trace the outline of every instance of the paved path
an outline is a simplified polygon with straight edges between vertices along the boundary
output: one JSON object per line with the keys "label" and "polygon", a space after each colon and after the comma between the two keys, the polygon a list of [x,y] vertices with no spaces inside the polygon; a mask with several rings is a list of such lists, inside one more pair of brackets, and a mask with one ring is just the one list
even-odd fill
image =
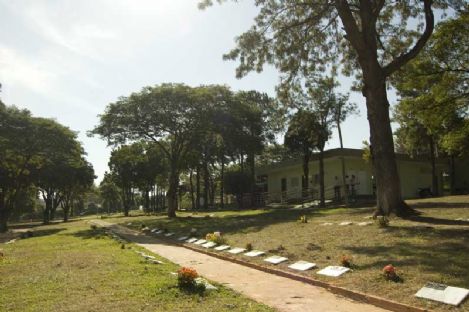
{"label": "paved path", "polygon": [[371,305],[350,300],[333,294],[322,288],[278,276],[219,259],[181,247],[169,244],[156,238],[150,237],[124,227],[99,220],[92,221],[102,226],[112,226],[113,231],[131,241],[169,260],[182,266],[189,266],[194,268],[204,277],[233,289],[238,292],[257,301],[273,307],[279,311],[292,312],[315,312],[375,312],[388,311]]}

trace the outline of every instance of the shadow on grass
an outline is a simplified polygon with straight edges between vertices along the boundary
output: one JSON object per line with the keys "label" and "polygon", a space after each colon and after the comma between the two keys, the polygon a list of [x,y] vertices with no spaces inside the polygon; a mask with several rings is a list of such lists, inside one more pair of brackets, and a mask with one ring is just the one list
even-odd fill
{"label": "shadow on grass", "polygon": [[[419,227],[415,228],[407,227],[398,227],[394,229],[390,228],[390,235],[399,233],[401,237],[425,237],[427,241],[425,245],[402,241],[395,242],[373,246],[343,246],[344,249],[356,254],[361,254],[378,260],[362,265],[356,265],[357,270],[381,268],[390,263],[397,267],[412,266],[417,266],[426,273],[431,274],[436,274],[443,277],[451,276],[451,283],[456,283],[461,286],[466,286],[469,282],[469,277],[467,265],[467,256],[469,253],[469,230],[463,229],[434,229],[430,227]],[[446,282],[444,280],[435,282]]]}
{"label": "shadow on grass", "polygon": [[413,208],[469,208],[469,203],[467,202],[449,202],[434,200],[436,201],[425,201],[417,203],[410,203],[409,205]]}
{"label": "shadow on grass", "polygon": [[415,222],[426,223],[437,225],[448,225],[465,226],[469,226],[469,221],[460,220],[446,219],[430,217],[426,217],[421,215],[416,215],[418,216],[413,216],[406,218],[407,220]]}
{"label": "shadow on grass", "polygon": [[95,229],[92,228],[79,231],[76,231],[72,233],[67,233],[66,235],[74,236],[75,237],[85,239],[99,239],[103,238],[108,237],[105,228],[98,227]]}

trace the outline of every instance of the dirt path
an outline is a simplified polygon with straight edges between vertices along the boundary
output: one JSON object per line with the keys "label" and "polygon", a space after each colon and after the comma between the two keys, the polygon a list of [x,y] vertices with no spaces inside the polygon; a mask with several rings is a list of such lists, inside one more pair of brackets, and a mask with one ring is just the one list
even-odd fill
{"label": "dirt path", "polygon": [[211,280],[224,285],[244,295],[281,311],[310,312],[316,311],[321,312],[355,312],[388,311],[371,305],[350,300],[333,294],[324,289],[282,277],[260,271],[216,258],[181,247],[169,244],[156,238],[146,236],[125,227],[98,220],[92,222],[106,227],[110,226],[116,233],[169,260],[182,266],[189,266],[194,268],[203,276]]}

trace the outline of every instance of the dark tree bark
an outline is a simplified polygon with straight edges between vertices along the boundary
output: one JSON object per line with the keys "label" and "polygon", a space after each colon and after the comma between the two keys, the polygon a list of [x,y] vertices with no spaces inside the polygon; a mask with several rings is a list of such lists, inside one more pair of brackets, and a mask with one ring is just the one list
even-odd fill
{"label": "dark tree bark", "polygon": [[178,205],[178,200],[177,196],[179,184],[179,173],[176,167],[174,166],[173,165],[170,172],[169,185],[168,191],[166,195],[168,204],[167,217],[172,218],[176,217],[176,212]]}
{"label": "dark tree bark", "polygon": [[433,137],[429,138],[430,157],[432,176],[432,190],[433,196],[438,196],[439,194],[438,178],[436,170],[436,152]]}
{"label": "dark tree bark", "polygon": [[224,156],[222,156],[221,159],[221,165],[220,182],[220,203],[221,209],[224,209],[224,173],[225,161]]}
{"label": "dark tree bark", "polygon": [[189,170],[189,183],[190,187],[191,205],[191,209],[194,210],[195,210],[196,206],[195,201],[194,187],[193,180],[193,169]]}
{"label": "dark tree bark", "polygon": [[319,207],[325,207],[325,196],[324,177],[324,157],[323,152],[324,154],[324,150],[322,147],[319,152],[319,172],[320,192],[320,200]]}
{"label": "dark tree bark", "polygon": [[203,166],[204,185],[203,200],[203,207],[206,211],[208,209],[209,199],[209,174],[208,163],[206,159],[204,159]]}
{"label": "dark tree bark", "polygon": [[307,196],[309,188],[309,166],[310,156],[311,154],[308,148],[305,148],[303,152],[303,172],[302,191],[302,196],[303,198]]}
{"label": "dark tree bark", "polygon": [[341,162],[342,182],[342,187],[345,200],[345,204],[347,207],[348,203],[348,190],[346,186],[346,172],[344,154],[343,145],[343,141],[340,123],[340,116],[339,114],[339,119],[337,119],[337,126],[339,138],[341,152],[341,156],[340,158]]}
{"label": "dark tree bark", "polygon": [[199,210],[200,210],[200,190],[201,186],[200,181],[200,165],[197,165],[196,170],[196,209]]}
{"label": "dark tree bark", "polygon": [[8,220],[10,216],[11,212],[11,210],[6,200],[4,192],[0,192],[0,233],[2,233],[7,232],[8,228]]}
{"label": "dark tree bark", "polygon": [[349,41],[358,56],[358,62],[362,71],[364,85],[362,92],[366,99],[367,112],[370,129],[370,139],[374,172],[376,177],[377,201],[377,209],[376,214],[388,215],[393,212],[399,216],[405,216],[413,212],[411,208],[405,204],[402,198],[399,177],[395,158],[393,137],[389,117],[389,104],[386,89],[386,79],[392,74],[416,56],[425,45],[433,31],[434,25],[434,18],[431,6],[433,0],[423,0],[425,15],[425,30],[412,48],[406,52],[394,58],[390,63],[383,67],[378,63],[378,47],[377,20],[384,2],[382,1],[378,9],[374,9],[369,1],[360,1],[359,11],[361,23],[360,28],[354,17],[348,1],[342,0],[335,0],[335,4]]}

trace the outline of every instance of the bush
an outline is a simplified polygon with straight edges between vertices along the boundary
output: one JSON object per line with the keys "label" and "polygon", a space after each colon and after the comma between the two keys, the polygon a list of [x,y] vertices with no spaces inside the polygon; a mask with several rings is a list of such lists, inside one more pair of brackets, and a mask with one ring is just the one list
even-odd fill
{"label": "bush", "polygon": [[301,223],[308,223],[308,220],[306,215],[302,215],[299,219],[298,221]]}
{"label": "bush", "polygon": [[248,251],[252,251],[253,249],[253,245],[251,243],[247,243],[245,247],[246,250]]}
{"label": "bush", "polygon": [[195,269],[190,268],[186,267],[182,267],[182,268],[178,270],[178,287],[181,288],[186,288],[186,289],[190,288],[194,289],[196,285],[197,285],[195,280],[198,276],[198,274]]}
{"label": "bush", "polygon": [[97,225],[95,224],[91,224],[90,227],[93,231],[96,230],[97,230]]}

